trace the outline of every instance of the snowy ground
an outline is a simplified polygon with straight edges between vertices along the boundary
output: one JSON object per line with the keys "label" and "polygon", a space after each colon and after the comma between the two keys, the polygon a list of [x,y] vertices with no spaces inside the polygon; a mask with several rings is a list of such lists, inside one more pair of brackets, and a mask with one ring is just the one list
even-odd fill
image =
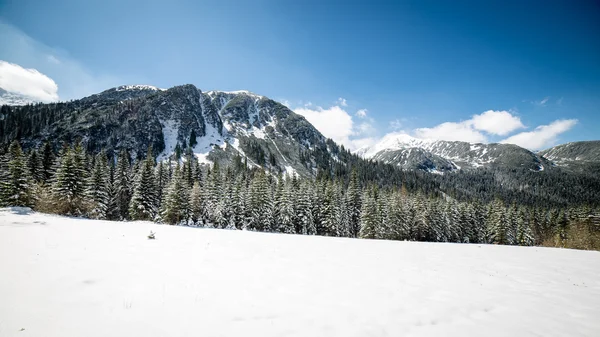
{"label": "snowy ground", "polygon": [[[143,222],[124,223],[74,219],[2,209],[0,213],[0,336],[42,336],[46,337],[115,336],[453,336],[600,336],[600,253],[574,250],[477,245],[439,244],[343,239],[164,226]],[[151,229],[156,232],[156,241],[145,238]]]}

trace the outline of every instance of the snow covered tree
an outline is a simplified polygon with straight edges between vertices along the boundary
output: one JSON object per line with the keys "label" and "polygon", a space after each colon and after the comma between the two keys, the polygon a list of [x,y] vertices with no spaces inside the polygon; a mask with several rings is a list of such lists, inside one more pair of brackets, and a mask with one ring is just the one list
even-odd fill
{"label": "snow covered tree", "polygon": [[114,196],[117,211],[116,214],[117,215],[116,220],[126,220],[129,216],[129,206],[132,195],[131,187],[130,158],[129,153],[126,149],[122,149],[119,153],[114,175],[113,190],[113,198]]}
{"label": "snow covered tree", "polygon": [[339,215],[338,204],[336,199],[335,188],[333,181],[328,181],[323,200],[322,209],[322,230],[322,235],[331,236],[338,236],[338,231]]}
{"label": "snow covered tree", "polygon": [[361,200],[361,192],[356,169],[352,169],[350,180],[348,187],[346,195],[346,204],[349,221],[350,232],[353,237],[358,237],[360,229],[360,222]]}
{"label": "snow covered tree", "polygon": [[279,181],[279,185],[281,190],[281,194],[278,197],[276,209],[277,213],[277,217],[276,222],[277,226],[276,231],[290,234],[295,233],[294,219],[296,215],[295,205],[292,199],[293,197],[292,186],[289,176],[287,179]]}
{"label": "snow covered tree", "polygon": [[190,189],[197,179],[196,173],[197,173],[198,160],[193,154],[190,148],[186,153],[185,160],[183,164],[183,179],[187,184]]}
{"label": "snow covered tree", "polygon": [[2,195],[3,203],[10,206],[32,206],[32,182],[26,165],[26,161],[19,142],[15,140],[11,144],[8,151],[6,163],[7,172],[5,174],[4,180],[1,185],[2,189]]}
{"label": "snow covered tree", "polygon": [[29,154],[27,160],[27,167],[29,172],[29,176],[32,178],[33,182],[40,183],[44,180],[44,172],[43,165],[41,157],[35,149],[32,149]]}
{"label": "snow covered tree", "polygon": [[159,162],[156,166],[155,171],[155,178],[156,198],[158,205],[156,206],[160,209],[164,195],[170,179],[169,170],[163,162]]}
{"label": "snow covered tree", "polygon": [[161,213],[163,221],[171,225],[182,224],[187,224],[191,212],[190,203],[190,199],[186,182],[184,181],[179,163],[178,162],[175,169],[163,203],[163,209]]}
{"label": "snow covered tree", "polygon": [[156,216],[158,204],[157,197],[157,189],[155,184],[154,167],[154,158],[152,154],[152,150],[151,146],[148,150],[146,158],[141,165],[140,170],[137,176],[134,184],[133,193],[129,206],[129,215],[132,220],[152,220]]}
{"label": "snow covered tree", "polygon": [[43,178],[45,182],[49,182],[54,173],[54,165],[56,157],[51,146],[49,142],[45,142],[43,146],[40,151],[40,155],[42,163],[43,174]]}
{"label": "snow covered tree", "polygon": [[313,207],[312,203],[314,190],[311,183],[307,181],[299,190],[297,208],[298,226],[296,232],[301,234],[316,235],[316,228],[314,220],[313,211]]}
{"label": "snow covered tree", "polygon": [[105,219],[107,216],[109,206],[111,189],[110,186],[110,174],[107,157],[105,151],[103,150],[95,157],[95,163],[88,181],[87,188],[87,196],[91,204],[90,207],[90,216],[99,219]]}
{"label": "snow covered tree", "polygon": [[190,211],[191,209],[190,217],[193,224],[198,225],[202,225],[204,221],[204,200],[203,193],[200,186],[199,182],[195,181],[190,193]]}
{"label": "snow covered tree", "polygon": [[490,214],[488,218],[488,231],[490,234],[490,242],[498,244],[508,244],[508,221],[506,213],[507,213],[506,207],[504,205],[500,200],[495,200],[490,206]]}
{"label": "snow covered tree", "polygon": [[52,187],[52,193],[57,206],[57,211],[62,214],[79,215],[84,215],[89,205],[86,202],[86,180],[87,172],[85,172],[84,160],[80,149],[67,149],[59,159],[59,164],[56,170]]}
{"label": "snow covered tree", "polygon": [[373,239],[377,237],[379,223],[378,222],[377,206],[376,201],[374,197],[371,192],[365,190],[362,200],[361,217],[360,221],[361,225],[361,229],[359,235],[360,238]]}
{"label": "snow covered tree", "polygon": [[529,246],[534,244],[533,234],[529,225],[528,219],[523,209],[520,209],[518,215],[517,219],[516,244],[524,246]]}

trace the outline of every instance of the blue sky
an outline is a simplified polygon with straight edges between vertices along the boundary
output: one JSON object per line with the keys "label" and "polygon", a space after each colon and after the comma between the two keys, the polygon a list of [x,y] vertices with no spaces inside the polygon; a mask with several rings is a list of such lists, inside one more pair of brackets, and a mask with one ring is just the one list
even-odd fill
{"label": "blue sky", "polygon": [[[59,99],[79,98],[120,84],[149,84],[164,88],[189,82],[204,90],[248,90],[282,101],[311,120],[324,134],[353,148],[372,143],[388,133],[407,133],[419,137],[488,142],[509,141],[535,150],[563,142],[600,138],[600,4],[595,1],[363,1],[128,1],[54,1],[0,0],[0,60],[28,69],[34,69],[55,82]],[[11,77],[9,86],[18,82]],[[10,77],[20,72],[12,69]]]}

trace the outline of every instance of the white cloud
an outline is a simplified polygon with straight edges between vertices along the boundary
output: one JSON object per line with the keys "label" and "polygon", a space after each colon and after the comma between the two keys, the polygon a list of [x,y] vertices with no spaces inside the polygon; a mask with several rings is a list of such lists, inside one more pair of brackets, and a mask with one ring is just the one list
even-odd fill
{"label": "white cloud", "polygon": [[359,124],[355,133],[359,135],[364,134],[371,134],[375,132],[376,130],[372,123],[370,122],[363,122]]}
{"label": "white cloud", "polygon": [[419,128],[415,130],[415,134],[418,138],[442,140],[453,141],[462,141],[478,143],[487,142],[487,137],[479,131],[474,129],[469,121],[457,123],[453,122],[446,122],[431,128]]}
{"label": "white cloud", "polygon": [[359,110],[354,114],[360,118],[366,118],[367,116],[368,110],[366,109],[361,109]]}
{"label": "white cloud", "polygon": [[28,69],[24,68],[19,65],[0,60],[0,88],[12,93],[16,93],[44,102],[58,101],[58,86],[53,80],[35,69]]}
{"label": "white cloud", "polygon": [[571,129],[577,123],[577,119],[568,119],[566,120],[557,120],[547,125],[538,126],[535,130],[527,132],[522,132],[501,141],[501,143],[507,143],[514,144],[532,150],[538,150],[552,146],[556,143],[558,135]]}
{"label": "white cloud", "polygon": [[507,111],[498,111],[488,110],[478,115],[474,115],[469,121],[475,129],[487,132],[488,133],[496,135],[506,135],[515,130],[526,127],[522,123],[519,117],[513,115]]}
{"label": "white cloud", "polygon": [[369,147],[376,144],[377,143],[379,139],[372,137],[364,137],[366,138],[353,139],[351,142],[352,147],[349,148],[352,150],[357,150],[357,149]]}
{"label": "white cloud", "polygon": [[347,111],[341,105],[337,105],[327,108],[318,107],[313,108],[305,104],[304,106],[294,109],[295,112],[303,116],[326,137],[333,139],[336,143],[344,145],[347,148],[352,150],[367,145],[373,144],[376,140],[373,136],[376,132],[373,119],[368,117],[366,109],[360,109],[353,115],[359,118],[362,122],[355,121],[352,114]]}
{"label": "white cloud", "polygon": [[[460,122],[446,122],[430,128],[419,128],[414,131],[415,135],[420,138],[454,141],[462,141],[480,143],[484,143],[488,141],[488,135],[506,135],[518,129],[525,127],[519,117],[515,116],[507,111],[499,111],[489,110],[477,115],[473,115],[471,119]],[[402,126],[393,121],[391,126],[398,129]]]}
{"label": "white cloud", "polygon": [[338,104],[343,107],[346,107],[347,105],[347,100],[341,97],[339,99],[338,97],[337,104]]}
{"label": "white cloud", "polygon": [[294,110],[297,113],[303,116],[325,136],[334,140],[335,142],[346,145],[350,145],[350,137],[353,133],[353,121],[351,115],[349,114],[339,106],[333,106],[326,109],[319,107],[315,109],[311,109],[305,106]]}
{"label": "white cloud", "polygon": [[0,51],[0,60],[19,65],[24,68],[32,68],[52,79],[60,89],[60,100],[75,99],[90,95],[124,83],[146,83],[144,78],[128,78],[116,77],[109,74],[93,72],[80,62],[69,55],[67,51],[50,47],[33,39],[17,28],[5,22],[0,19],[0,39],[2,47]]}

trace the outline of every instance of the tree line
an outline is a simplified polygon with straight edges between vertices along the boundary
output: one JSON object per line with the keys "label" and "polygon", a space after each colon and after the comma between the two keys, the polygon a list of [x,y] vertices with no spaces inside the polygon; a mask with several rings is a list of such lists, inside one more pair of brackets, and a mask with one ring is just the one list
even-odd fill
{"label": "tree line", "polygon": [[538,245],[551,240],[559,243],[568,239],[571,225],[589,222],[590,229],[598,226],[591,222],[599,212],[595,207],[586,205],[564,208],[545,208],[506,203],[497,198],[487,204],[476,201],[462,202],[441,193],[426,194],[419,190],[409,191],[402,183],[385,187],[361,179],[354,169],[347,179],[321,175],[316,179],[271,174],[262,170],[237,164],[225,167],[202,165],[189,150],[180,159],[156,162],[150,147],[145,158],[134,160],[127,150],[121,150],[114,159],[103,151],[91,156],[80,143],[63,146],[56,154],[49,143],[24,153],[18,141],[13,141],[0,162],[0,205],[5,206],[27,206],[43,212],[110,220],[149,220],[168,224],[298,234],[397,240],[473,243],[492,243],[514,245]]}

